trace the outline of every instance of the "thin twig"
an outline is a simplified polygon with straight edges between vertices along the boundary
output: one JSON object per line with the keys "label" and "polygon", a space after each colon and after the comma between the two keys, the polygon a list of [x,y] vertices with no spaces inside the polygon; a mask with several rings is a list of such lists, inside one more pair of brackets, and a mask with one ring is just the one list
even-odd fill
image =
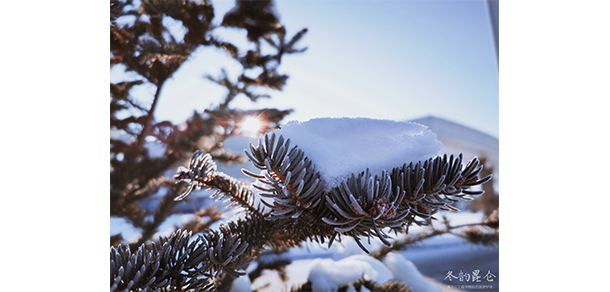
{"label": "thin twig", "polygon": [[377,259],[382,259],[389,253],[393,251],[397,251],[406,249],[410,245],[420,242],[426,239],[445,234],[451,234],[469,240],[469,238],[457,233],[452,232],[455,230],[467,227],[478,227],[489,228],[486,223],[482,222],[474,223],[470,223],[453,226],[450,225],[448,221],[445,221],[445,229],[439,229],[433,228],[428,231],[423,231],[413,236],[408,235],[404,239],[395,241],[391,247],[384,246],[377,251],[371,254],[371,256]]}

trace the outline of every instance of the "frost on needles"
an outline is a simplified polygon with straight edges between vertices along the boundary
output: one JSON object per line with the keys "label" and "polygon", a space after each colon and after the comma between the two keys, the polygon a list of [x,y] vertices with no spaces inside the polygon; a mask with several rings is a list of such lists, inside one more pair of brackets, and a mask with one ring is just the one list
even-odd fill
{"label": "frost on needles", "polygon": [[330,245],[343,236],[351,237],[368,253],[361,240],[377,238],[387,246],[392,246],[390,233],[406,232],[411,224],[424,225],[439,210],[459,211],[451,205],[460,200],[468,200],[484,191],[474,191],[469,188],[489,181],[491,176],[479,177],[483,166],[476,157],[464,164],[461,155],[437,155],[443,145],[436,139],[436,135],[420,124],[361,118],[322,118],[300,123],[292,122],[273,132],[261,136],[256,145],[251,144],[244,152],[252,164],[261,171],[256,173],[243,169],[243,173],[257,180],[252,186],[245,185],[216,169],[216,165],[209,154],[199,151],[194,152],[188,167],[180,167],[175,178],[176,182],[186,182],[186,191],[176,199],[184,199],[194,189],[204,188],[217,190],[213,196],[226,197],[245,209],[245,216],[213,230],[209,230],[193,239],[190,232],[177,231],[159,247],[153,245],[152,250],[146,251],[143,244],[133,256],[128,249],[111,247],[111,270],[121,283],[131,283],[130,287],[164,290],[164,285],[185,283],[195,290],[213,290],[231,283],[263,249],[270,248],[292,247],[307,239]]}

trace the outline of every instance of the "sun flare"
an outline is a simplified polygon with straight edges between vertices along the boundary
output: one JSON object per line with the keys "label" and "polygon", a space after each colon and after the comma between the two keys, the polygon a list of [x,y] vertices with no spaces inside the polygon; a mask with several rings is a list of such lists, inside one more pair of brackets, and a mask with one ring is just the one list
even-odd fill
{"label": "sun flare", "polygon": [[259,118],[254,116],[249,116],[244,119],[241,123],[240,127],[242,134],[257,136],[261,130],[264,125],[263,121]]}

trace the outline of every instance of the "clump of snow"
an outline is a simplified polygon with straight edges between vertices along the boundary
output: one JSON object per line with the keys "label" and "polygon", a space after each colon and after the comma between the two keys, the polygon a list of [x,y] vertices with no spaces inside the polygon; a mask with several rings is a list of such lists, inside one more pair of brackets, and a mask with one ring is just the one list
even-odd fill
{"label": "clump of snow", "polygon": [[134,242],[138,240],[141,236],[142,228],[137,228],[132,225],[129,221],[122,217],[110,216],[110,232],[111,230],[110,236],[115,235],[120,233],[123,239],[129,242]]}
{"label": "clump of snow", "polygon": [[312,262],[309,274],[308,279],[312,284],[313,291],[337,291],[340,286],[347,285],[362,279],[369,280],[378,283],[385,283],[393,278],[392,272],[381,262],[367,255],[355,255],[343,259],[339,261],[334,261],[331,259],[317,259]]}
{"label": "clump of snow", "polygon": [[158,141],[153,141],[155,142],[147,142],[143,145],[145,149],[146,147],[149,158],[154,159],[158,158],[162,158],[165,156],[165,152],[168,146]]}
{"label": "clump of snow", "polygon": [[286,285],[281,278],[277,270],[270,270],[266,269],[262,271],[261,275],[252,282],[251,288],[256,291],[263,292],[287,291]]}
{"label": "clump of snow", "polygon": [[436,135],[425,126],[417,123],[363,118],[317,118],[304,122],[292,121],[273,132],[291,140],[291,147],[297,145],[313,162],[326,184],[327,190],[339,185],[345,179],[353,173],[358,173],[368,168],[372,174],[381,174],[382,170],[389,171],[406,163],[421,161],[437,156],[442,147],[442,143],[436,139]]}
{"label": "clump of snow", "polygon": [[128,145],[135,141],[137,139],[132,135],[128,134],[126,131],[117,129],[111,128],[110,133],[110,138],[112,139],[121,141]]}
{"label": "clump of snow", "polygon": [[436,285],[426,280],[412,262],[404,258],[404,256],[396,252],[392,252],[387,254],[383,261],[387,269],[389,269],[397,281],[406,284],[413,292],[426,291],[442,291]]}
{"label": "clump of snow", "polygon": [[394,277],[392,271],[388,269],[385,264],[378,260],[368,255],[364,254],[359,254],[361,255],[356,255],[348,257],[342,260],[351,260],[365,262],[369,263],[374,270],[378,273],[377,276],[371,279],[375,282],[380,283],[385,283],[395,278]]}
{"label": "clump of snow", "polygon": [[286,283],[288,287],[292,290],[292,289],[296,289],[300,287],[307,282],[310,269],[313,263],[314,265],[315,259],[305,259],[303,260],[295,260],[290,264],[285,267],[285,272],[287,279]]}
{"label": "clump of snow", "polygon": [[247,276],[241,276],[234,280],[231,287],[230,292],[247,292],[252,291],[251,286],[252,284],[249,277]]}

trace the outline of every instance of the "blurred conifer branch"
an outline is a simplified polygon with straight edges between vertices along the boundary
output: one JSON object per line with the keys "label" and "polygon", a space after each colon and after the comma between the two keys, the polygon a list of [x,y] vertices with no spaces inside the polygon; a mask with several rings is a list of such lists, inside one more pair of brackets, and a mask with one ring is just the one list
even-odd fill
{"label": "blurred conifer branch", "polygon": [[430,226],[429,230],[426,230],[414,235],[407,235],[404,239],[400,240],[394,241],[392,246],[385,246],[370,255],[379,260],[392,251],[404,250],[409,246],[416,245],[426,239],[445,234],[451,234],[463,238],[473,244],[478,244],[488,246],[497,245],[499,242],[499,210],[497,209],[484,218],[482,222],[455,225],[451,225],[447,218],[443,217],[441,229]]}
{"label": "blurred conifer branch", "polygon": [[[272,1],[236,1],[236,8],[225,15],[220,26],[214,23],[215,11],[211,1],[110,0],[110,68],[124,74],[124,80],[110,83],[110,167],[110,216],[122,217],[142,231],[140,238],[133,242],[127,242],[119,233],[110,237],[115,255],[116,273],[122,280],[113,276],[114,287],[119,291],[144,285],[169,291],[187,286],[192,288],[203,287],[210,283],[193,279],[178,282],[173,261],[162,262],[160,266],[150,270],[135,271],[125,266],[127,254],[151,240],[159,227],[171,215],[177,212],[175,199],[186,190],[166,176],[168,171],[188,160],[196,150],[200,149],[211,155],[215,161],[223,163],[243,162],[242,155],[224,150],[224,140],[239,133],[239,124],[247,117],[255,116],[263,122],[260,133],[276,129],[280,121],[293,110],[269,108],[242,110],[232,107],[233,98],[241,93],[253,101],[270,94],[257,94],[257,88],[282,89],[288,77],[276,71],[284,55],[305,51],[293,48],[296,42],[269,51],[264,55],[241,51],[237,45],[222,40],[215,33],[221,26],[247,30],[249,42],[260,48],[260,42],[267,38],[284,39],[286,32],[271,9]],[[182,125],[156,119],[155,114],[160,99],[173,98],[162,94],[163,87],[181,67],[201,46],[221,49],[241,64],[244,71],[236,84],[227,75],[223,84],[230,92],[219,105],[193,115]],[[215,171],[211,186],[225,192],[238,191],[233,200],[243,206],[249,205],[248,190],[233,179]],[[184,225],[190,230],[201,232],[220,219],[218,211],[212,208],[196,210],[198,216],[210,220],[195,220]],[[172,248],[170,253],[191,251],[180,241],[191,236],[183,232],[163,242],[153,242],[152,246]],[[197,244],[202,245],[222,238],[225,247],[233,242],[238,248],[234,252],[242,252],[244,247],[221,233],[210,233]],[[146,251],[136,263],[141,268],[150,261],[160,261],[168,250],[161,253]],[[245,70],[261,68],[263,72],[259,77],[247,80]],[[225,273],[233,270],[217,263],[206,268]],[[151,89],[149,96],[134,93],[137,88]],[[251,18],[257,21],[243,25],[233,22]],[[142,207],[145,200],[156,200],[150,207]],[[218,260],[220,255],[212,255],[209,259]],[[233,266],[236,258],[228,255]],[[201,68],[211,72],[219,68]],[[200,103],[210,104],[203,97]],[[127,277],[135,281],[130,285]],[[264,17],[258,14],[266,10]]]}

